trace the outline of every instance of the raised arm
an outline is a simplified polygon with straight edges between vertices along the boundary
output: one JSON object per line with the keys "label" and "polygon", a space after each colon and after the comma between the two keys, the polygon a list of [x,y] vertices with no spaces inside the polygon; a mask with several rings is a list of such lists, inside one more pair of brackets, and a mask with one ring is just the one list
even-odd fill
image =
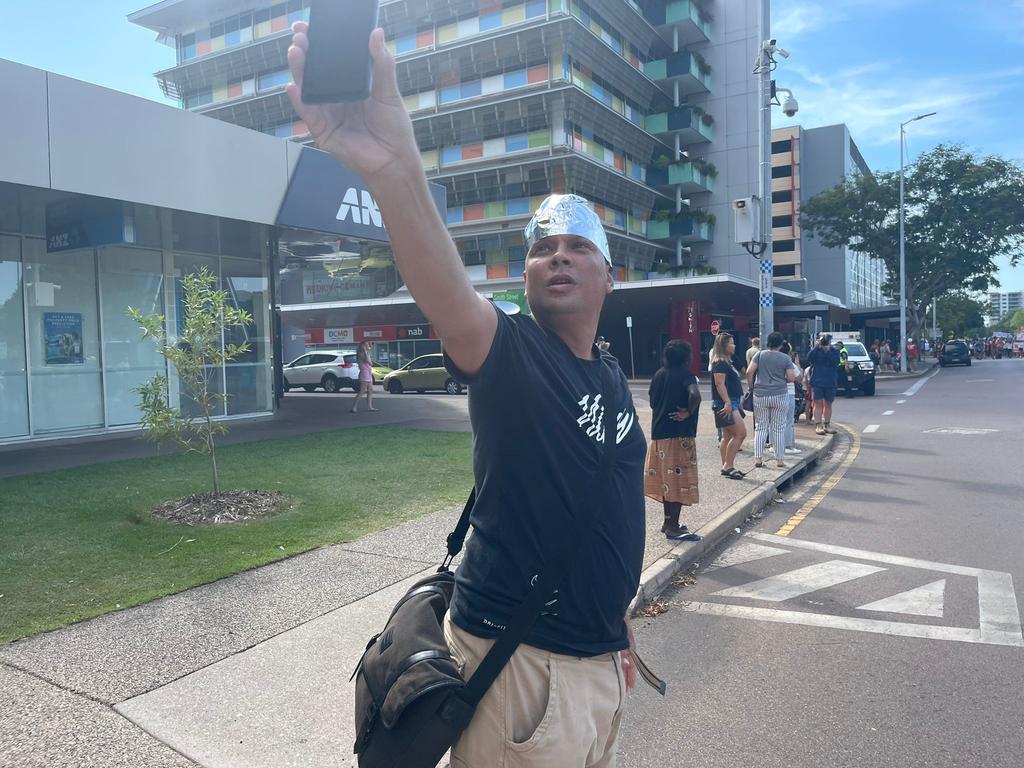
{"label": "raised arm", "polygon": [[356,171],[366,182],[381,210],[399,270],[415,301],[444,343],[446,352],[463,372],[472,375],[479,371],[493,343],[497,321],[494,308],[474,290],[454,244],[430,194],[412,124],[398,89],[394,59],[385,46],[383,29],[375,29],[368,43],[373,62],[373,89],[365,102],[313,105],[302,103],[301,88],[308,42],[308,25],[299,21],[293,25],[293,41],[287,55],[294,83],[286,89],[293,106],[306,124],[320,148],[331,153],[346,166]]}

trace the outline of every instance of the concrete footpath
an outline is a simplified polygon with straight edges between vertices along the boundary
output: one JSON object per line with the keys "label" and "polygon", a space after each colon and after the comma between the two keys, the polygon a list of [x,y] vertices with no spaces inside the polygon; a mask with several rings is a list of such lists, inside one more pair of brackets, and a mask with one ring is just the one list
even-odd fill
{"label": "concrete footpath", "polygon": [[[353,686],[347,681],[369,637],[379,630],[391,607],[411,583],[435,569],[444,552],[445,538],[460,510],[450,509],[347,543],[320,549],[130,609],[0,647],[0,766],[64,768],[74,766],[205,766],[209,768],[261,768],[353,766]],[[636,605],[658,593],[677,571],[688,567],[754,512],[771,502],[777,487],[801,473],[830,449],[832,437],[819,438],[802,422],[796,429],[802,455],[789,457],[789,469],[754,469],[749,440],[736,465],[751,472],[743,481],[722,478],[712,419],[705,405],[698,442],[701,504],[684,510],[683,520],[706,540],[674,546],[660,532],[662,505],[648,501],[648,538],[643,581]],[[646,429],[650,422],[648,403],[637,397],[638,413]]]}

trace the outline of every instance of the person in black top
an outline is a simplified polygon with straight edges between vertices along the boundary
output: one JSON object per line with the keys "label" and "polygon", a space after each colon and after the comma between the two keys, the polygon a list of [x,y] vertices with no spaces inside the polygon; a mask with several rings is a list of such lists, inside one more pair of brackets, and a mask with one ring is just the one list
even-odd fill
{"label": "person in black top", "polygon": [[734,466],[735,458],[748,434],[744,422],[745,414],[742,408],[743,391],[740,376],[732,363],[736,347],[734,339],[729,333],[718,333],[711,353],[712,391],[716,426],[723,430],[723,436],[719,446],[722,462],[721,474],[732,479],[741,479],[746,475]]}
{"label": "person in black top", "polygon": [[697,377],[691,372],[692,346],[684,340],[671,340],[665,345],[663,367],[656,372],[649,387],[650,402],[653,413],[650,444],[644,485],[645,495],[664,504],[664,523],[661,530],[669,540],[700,540],[686,526],[680,524],[681,507],[697,504],[699,500],[696,441],[698,411],[701,400]]}
{"label": "person in black top", "polygon": [[[409,115],[398,88],[394,58],[386,48],[383,30],[375,29],[368,44],[373,62],[373,92],[364,102],[307,105],[300,99],[308,40],[305,22],[296,22],[288,58],[294,82],[286,93],[318,144],[364,179],[386,222],[397,266],[415,301],[442,340],[449,372],[469,387],[476,502],[445,628],[451,653],[468,680],[557,550],[550,537],[570,525],[587,532],[587,542],[535,624],[479,705],[470,724],[452,750],[451,763],[462,768],[493,766],[613,766],[625,691],[636,683],[636,669],[626,611],[638,588],[645,541],[643,474],[646,446],[626,379],[613,357],[599,354],[594,345],[603,302],[614,286],[611,255],[600,218],[586,201],[573,195],[553,195],[542,203],[524,233],[527,251],[523,283],[532,316],[506,316],[475,290],[429,190]],[[599,508],[580,508],[609,439],[617,442],[610,495]],[[605,434],[604,411],[613,409],[615,434]],[[612,391],[603,391],[601,366],[610,367]]]}

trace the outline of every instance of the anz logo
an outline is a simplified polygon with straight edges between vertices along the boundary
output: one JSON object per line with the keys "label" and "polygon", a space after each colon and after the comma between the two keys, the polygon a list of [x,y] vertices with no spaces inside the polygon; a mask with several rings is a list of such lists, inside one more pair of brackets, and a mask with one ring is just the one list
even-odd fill
{"label": "anz logo", "polygon": [[357,224],[385,228],[382,219],[380,211],[374,199],[368,191],[349,188],[346,193],[336,216],[337,220],[344,221],[351,217],[352,221]]}

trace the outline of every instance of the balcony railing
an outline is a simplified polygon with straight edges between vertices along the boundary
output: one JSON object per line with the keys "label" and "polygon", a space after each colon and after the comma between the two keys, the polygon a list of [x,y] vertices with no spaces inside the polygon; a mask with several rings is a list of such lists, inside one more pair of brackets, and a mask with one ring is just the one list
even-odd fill
{"label": "balcony railing", "polygon": [[709,67],[694,53],[684,51],[672,54],[665,58],[649,62],[644,65],[644,73],[653,80],[664,82],[673,85],[678,84],[680,94],[686,95],[690,94],[710,91],[711,85],[711,76]]}
{"label": "balcony railing", "polygon": [[680,44],[687,45],[702,42],[708,42],[711,38],[711,20],[695,0],[672,0],[664,4],[652,4],[645,15],[649,22],[670,40],[677,30]]}
{"label": "balcony railing", "polygon": [[691,194],[714,191],[714,175],[690,161],[684,161],[661,167],[650,167],[647,171],[647,183],[652,186],[662,188],[679,188],[681,192]]}
{"label": "balcony railing", "polygon": [[649,220],[647,226],[647,238],[656,241],[674,241],[679,240],[685,243],[711,242],[713,234],[713,225],[709,222],[696,220],[684,212],[677,218],[669,220]]}
{"label": "balcony railing", "polygon": [[713,141],[714,137],[714,127],[710,117],[700,113],[692,107],[678,107],[666,112],[649,115],[645,118],[644,127],[649,133],[660,136],[668,136],[679,134],[682,146]]}

